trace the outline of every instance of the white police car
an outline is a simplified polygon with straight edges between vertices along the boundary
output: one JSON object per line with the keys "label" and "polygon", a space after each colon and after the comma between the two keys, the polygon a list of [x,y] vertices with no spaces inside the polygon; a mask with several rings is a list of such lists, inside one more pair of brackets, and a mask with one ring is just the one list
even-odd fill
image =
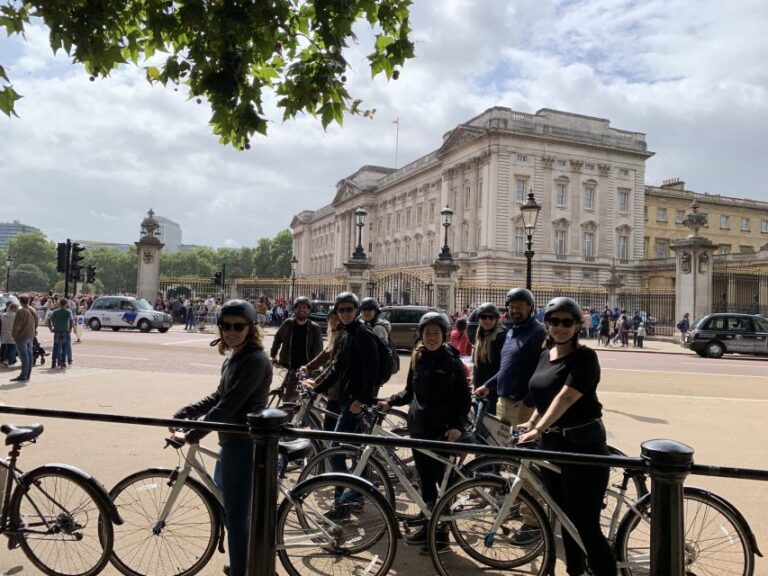
{"label": "white police car", "polygon": [[109,327],[116,331],[123,329],[137,329],[143,332],[150,332],[153,328],[162,333],[167,332],[173,323],[170,315],[159,311],[155,311],[147,301],[141,298],[122,296],[101,296],[95,300],[84,316],[85,322],[91,330],[97,331],[104,327]]}

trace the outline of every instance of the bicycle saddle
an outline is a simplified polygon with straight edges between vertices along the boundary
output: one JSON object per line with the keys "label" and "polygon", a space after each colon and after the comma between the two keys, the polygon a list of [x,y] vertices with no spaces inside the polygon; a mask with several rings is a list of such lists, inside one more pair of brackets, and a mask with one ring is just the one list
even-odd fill
{"label": "bicycle saddle", "polygon": [[279,440],[279,453],[289,459],[301,458],[309,455],[311,448],[311,443],[308,439],[300,439],[288,440]]}
{"label": "bicycle saddle", "polygon": [[41,424],[34,424],[26,426],[16,426],[9,424],[3,424],[0,428],[0,432],[6,435],[5,445],[15,445],[30,441],[35,439],[43,433],[45,427]]}

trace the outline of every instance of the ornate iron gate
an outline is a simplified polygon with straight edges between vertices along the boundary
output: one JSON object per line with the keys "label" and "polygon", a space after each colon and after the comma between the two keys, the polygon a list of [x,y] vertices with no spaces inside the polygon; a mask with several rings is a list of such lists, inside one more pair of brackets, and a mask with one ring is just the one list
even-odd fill
{"label": "ornate iron gate", "polygon": [[767,315],[768,307],[768,269],[761,267],[714,267],[713,272],[712,312],[732,312]]}
{"label": "ornate iron gate", "polygon": [[420,276],[412,272],[401,270],[393,271],[389,270],[378,274],[373,272],[367,286],[367,295],[375,297],[382,306],[395,305],[411,305],[432,306],[434,301],[434,286],[430,278]]}

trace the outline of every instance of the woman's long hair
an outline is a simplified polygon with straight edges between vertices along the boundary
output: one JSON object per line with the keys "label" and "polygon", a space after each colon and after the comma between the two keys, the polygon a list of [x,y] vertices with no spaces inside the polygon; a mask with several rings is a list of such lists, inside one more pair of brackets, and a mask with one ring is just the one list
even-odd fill
{"label": "woman's long hair", "polygon": [[[258,350],[263,351],[264,349],[262,333],[259,327],[255,324],[251,323],[249,327],[249,333],[245,340],[244,344],[256,347]],[[225,355],[232,350],[226,343],[222,336],[221,328],[218,326],[218,337],[209,344],[213,347],[216,346],[220,355]]]}
{"label": "woman's long hair", "polygon": [[475,364],[480,363],[488,363],[492,362],[492,351],[494,343],[499,333],[504,330],[499,318],[496,318],[495,327],[489,330],[484,330],[479,327],[477,333],[476,342],[473,355],[473,361]]}
{"label": "woman's long hair", "polygon": [[335,312],[330,312],[328,316],[330,320],[331,315],[334,315],[339,321],[338,325],[336,329],[331,329],[329,321],[327,333],[328,335],[328,341],[327,348],[331,350],[331,351],[335,351],[337,345],[342,335],[343,325],[338,317],[338,314]]}

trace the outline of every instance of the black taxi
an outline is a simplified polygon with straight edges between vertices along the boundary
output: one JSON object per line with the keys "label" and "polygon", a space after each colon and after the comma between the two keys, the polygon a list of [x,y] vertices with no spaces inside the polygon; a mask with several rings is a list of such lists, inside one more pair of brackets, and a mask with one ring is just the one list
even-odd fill
{"label": "black taxi", "polygon": [[682,345],[705,357],[718,358],[727,353],[735,353],[761,355],[768,355],[768,319],[758,315],[731,313],[714,313],[701,318],[683,337]]}

